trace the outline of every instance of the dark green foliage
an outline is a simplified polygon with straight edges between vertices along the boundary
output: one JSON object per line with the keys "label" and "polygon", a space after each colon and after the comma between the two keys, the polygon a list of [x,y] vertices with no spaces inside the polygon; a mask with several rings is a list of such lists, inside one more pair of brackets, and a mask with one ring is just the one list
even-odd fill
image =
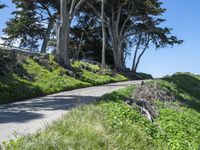
{"label": "dark green foliage", "polygon": [[24,99],[26,98],[30,98],[34,96],[42,95],[42,92],[39,87],[27,81],[22,79],[16,75],[14,74],[6,74],[8,75],[0,76],[0,104],[5,103],[11,102]]}
{"label": "dark green foliage", "polygon": [[[71,35],[72,33],[72,38],[71,40],[74,46],[78,46],[80,41],[81,35],[83,32],[83,41],[81,44],[81,51],[78,58],[91,57],[96,61],[101,62],[102,48],[102,34],[100,18],[93,12],[91,12],[91,10],[87,8],[86,9],[87,5],[84,5],[83,7],[77,15],[77,22],[72,28]],[[106,64],[111,66],[114,67],[114,63],[111,45],[110,44],[110,40],[107,40],[106,45]],[[94,52],[91,54],[87,54],[88,52],[89,51]],[[109,38],[108,32],[107,34],[107,38]],[[77,50],[77,48],[75,48],[75,53]]]}
{"label": "dark green foliage", "polygon": [[0,1],[0,9],[4,8],[5,6],[6,8],[6,5],[1,3]]}
{"label": "dark green foliage", "polygon": [[43,30],[44,29],[42,25],[35,23],[37,22],[37,18],[35,17],[36,13],[29,10],[33,9],[33,8],[31,4],[33,3],[31,1],[28,5],[25,1],[13,0],[13,2],[19,10],[17,10],[11,13],[16,16],[6,23],[7,27],[2,31],[8,36],[3,39],[7,42],[4,43],[7,45],[11,45],[15,44],[16,40],[19,39],[21,40],[20,45],[21,48],[30,48],[33,50],[34,50],[39,46],[38,39],[40,39],[42,38]]}
{"label": "dark green foliage", "polygon": [[15,44],[16,40],[20,43],[19,47],[21,48],[28,49],[31,51],[38,51],[38,49],[40,45],[41,40],[43,40],[46,34],[47,27],[50,21],[53,17],[56,12],[58,5],[58,1],[54,0],[49,1],[43,0],[36,0],[32,1],[28,0],[12,0],[12,1],[15,5],[17,9],[12,12],[13,18],[6,22],[6,27],[3,31],[5,35],[7,36],[2,39],[6,40],[4,44],[11,46]]}

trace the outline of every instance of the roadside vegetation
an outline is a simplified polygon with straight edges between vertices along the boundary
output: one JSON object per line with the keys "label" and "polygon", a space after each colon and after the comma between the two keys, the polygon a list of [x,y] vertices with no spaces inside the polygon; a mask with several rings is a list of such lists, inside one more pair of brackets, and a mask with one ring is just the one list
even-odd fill
{"label": "roadside vegetation", "polygon": [[146,83],[149,85],[153,85],[160,89],[164,89],[170,91],[175,97],[175,99],[171,101],[158,100],[158,99],[152,102],[158,114],[155,118],[153,122],[149,121],[145,115],[141,114],[140,109],[136,104],[128,105],[126,101],[135,96],[138,87],[129,87],[106,95],[101,98],[98,103],[82,106],[73,110],[60,120],[51,125],[44,131],[40,131],[36,134],[22,137],[15,141],[11,141],[1,147],[7,149],[25,150],[34,149],[115,149],[126,149],[147,150],[151,149],[156,150],[160,149],[183,150],[196,150],[200,149],[200,94],[200,81],[199,76],[186,73],[178,73],[171,77],[167,77],[162,80]]}
{"label": "roadside vegetation", "polygon": [[1,66],[0,77],[0,104],[5,103],[16,101],[49,94],[57,92],[69,90],[91,86],[115,82],[124,81],[128,79],[114,72],[110,69],[102,69],[97,65],[90,64],[85,62],[78,61],[74,63],[73,71],[66,70],[57,63],[54,59],[53,55],[42,55],[30,57],[25,56],[20,54],[13,60],[10,55],[6,54],[1,54],[1,61],[0,68]]}
{"label": "roadside vegetation", "polygon": [[119,74],[110,69],[104,69],[99,66],[101,65],[97,65],[91,64],[86,62],[76,61],[73,65],[74,68],[78,70],[79,74],[81,74],[81,76],[80,80],[84,81],[85,82],[89,83],[93,85],[99,85],[108,83],[113,82],[124,81],[128,79],[122,75]]}

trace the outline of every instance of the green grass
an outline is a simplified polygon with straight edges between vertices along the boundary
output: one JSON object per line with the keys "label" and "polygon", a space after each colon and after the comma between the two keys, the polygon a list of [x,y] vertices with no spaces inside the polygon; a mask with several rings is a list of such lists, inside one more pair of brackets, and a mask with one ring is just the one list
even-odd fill
{"label": "green grass", "polygon": [[[22,100],[28,98],[45,95],[52,93],[84,87],[90,86],[91,84],[83,82],[66,75],[66,74],[64,69],[60,67],[54,68],[53,72],[49,70],[35,62],[32,59],[28,58],[25,63],[23,63],[20,70],[15,71],[12,73],[5,74],[0,76],[0,103],[4,103]],[[62,70],[64,72],[62,76],[61,74]]]}
{"label": "green grass", "polygon": [[177,73],[171,77],[167,77],[162,80],[164,81],[160,81],[160,83],[163,87],[168,89],[175,94],[175,95],[179,101],[183,103],[189,107],[195,108],[199,110],[200,110],[200,79],[198,75],[195,75],[187,73]]}
{"label": "green grass", "polygon": [[[123,102],[127,97],[131,97],[135,89],[134,87],[129,87],[103,96],[98,103],[82,106],[71,111],[62,119],[49,126],[45,131],[39,131],[37,134],[21,137],[16,140],[3,145],[2,148],[7,149],[21,150],[52,149],[117,149],[154,150],[169,150],[200,150],[200,115],[199,102],[200,98],[199,93],[199,77],[191,74],[178,74],[161,80],[157,81],[157,86],[168,89],[178,98],[171,102],[165,102],[156,100],[154,104],[156,108],[159,112],[159,116],[155,119],[155,123],[150,122],[139,112],[137,107],[133,105],[133,109]],[[185,80],[190,80],[190,82],[185,82]]]}
{"label": "green grass", "polygon": [[0,103],[5,103],[20,100],[30,97],[32,97],[36,95],[41,95],[42,93],[42,92],[38,86],[36,86],[32,83],[19,77],[15,74],[9,74],[5,76],[0,76]]}
{"label": "green grass", "polygon": [[163,141],[167,141],[167,145],[169,149],[173,149],[180,150],[178,149],[188,150],[186,149],[195,150],[200,150],[200,80],[199,76],[187,73],[177,73],[171,77],[167,77],[162,80],[158,82],[158,86],[160,86],[169,90],[174,94],[177,100],[173,102],[169,103],[159,102],[158,106],[160,115],[156,120],[159,125],[162,129],[163,133]]}
{"label": "green grass", "polygon": [[199,150],[200,148],[200,113],[192,109],[190,109],[186,107],[182,107],[178,109],[179,110],[167,108],[160,109],[160,115],[156,120],[159,125],[162,129],[162,139],[167,142],[167,146],[169,149],[176,150]]}
{"label": "green grass", "polygon": [[92,85],[91,84],[78,80],[67,75],[67,71],[63,68],[59,66],[58,66],[51,71],[43,67],[31,59],[27,59],[27,60],[26,64],[23,65],[28,74],[34,77],[33,81],[34,85],[39,87],[43,94],[47,94],[61,91],[74,89],[75,88],[79,88],[84,87]]}
{"label": "green grass", "polygon": [[138,113],[122,103],[123,98],[130,94],[132,92],[132,88],[129,88],[104,96],[101,102],[97,104],[93,104],[74,109],[61,120],[56,122],[45,131],[39,132],[33,135],[20,138],[16,141],[10,141],[9,144],[5,144],[4,147],[6,149],[24,150],[39,149],[47,150],[52,149],[120,149],[138,149],[147,150],[156,147],[155,143],[152,140],[152,131],[156,130],[155,126],[149,122],[142,116]]}
{"label": "green grass", "polygon": [[[45,65],[39,63],[32,58],[27,58],[23,61],[18,62],[16,67],[10,71],[7,71],[3,73],[0,72],[0,104],[22,100],[38,96],[41,96],[53,93],[69,90],[86,87],[94,85],[98,85],[113,82],[123,81],[128,80],[123,76],[116,73],[114,77],[109,74],[106,75],[102,73],[103,71],[99,66],[87,63],[81,62],[76,62],[74,68],[79,71],[74,73],[81,75],[77,77],[72,76],[69,71],[58,65],[54,60],[53,56],[50,55],[49,60],[45,60],[47,61]],[[81,66],[87,66],[87,70],[82,68]]]}
{"label": "green grass", "polygon": [[102,69],[97,65],[90,64],[85,62],[80,62],[76,61],[73,65],[73,67],[80,70],[81,77],[80,80],[90,83],[94,85],[99,85],[112,82],[125,81],[128,79],[123,76],[123,75],[118,74],[114,72],[110,69]]}

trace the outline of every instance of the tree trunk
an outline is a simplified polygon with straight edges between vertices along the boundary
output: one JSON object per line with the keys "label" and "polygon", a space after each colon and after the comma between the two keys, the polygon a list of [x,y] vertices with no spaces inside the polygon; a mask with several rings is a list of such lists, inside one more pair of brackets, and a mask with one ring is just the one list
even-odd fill
{"label": "tree trunk", "polygon": [[[61,24],[60,32],[62,35],[61,34],[59,44],[60,46],[59,45],[60,48],[59,52],[60,56],[60,61],[58,62],[62,63],[60,64],[69,69],[71,68],[71,66],[69,56],[69,46],[70,36],[69,38],[70,30],[70,25],[69,21],[65,21],[67,22],[63,22],[62,26]],[[66,16],[65,18],[67,18]]]}
{"label": "tree trunk", "polygon": [[134,68],[133,71],[134,72],[136,73],[137,71],[137,69],[139,65],[141,59],[144,54],[148,48],[150,40],[148,36],[147,39],[148,37],[146,44],[144,48],[140,54],[138,58]]}
{"label": "tree trunk", "polygon": [[119,32],[119,25],[117,19],[116,20],[115,15],[116,11],[115,13],[114,8],[112,5],[111,12],[111,18],[110,20],[111,22],[108,28],[109,28],[109,32],[111,39],[111,41],[113,49],[113,53],[115,64],[115,68],[120,71],[124,69],[123,60],[123,55],[122,44],[122,40],[121,36]]}
{"label": "tree trunk", "polygon": [[[71,69],[71,65],[69,57],[69,51],[70,33],[70,28],[71,22],[72,20],[79,8],[85,0],[78,0],[80,1],[73,0],[70,2],[67,0],[60,0],[61,18],[61,25],[59,30],[59,34],[58,36],[59,38],[57,42],[59,51],[59,62],[65,67],[69,69]],[[68,7],[70,4],[70,8]]]}
{"label": "tree trunk", "polygon": [[102,0],[102,2],[101,6],[102,4],[101,9],[101,14],[102,28],[102,36],[103,34],[102,41],[102,68],[105,68],[106,66],[105,54],[106,44],[106,32],[104,18],[104,0]]}
{"label": "tree trunk", "polygon": [[47,30],[44,37],[41,49],[41,53],[46,53],[49,40],[51,31],[53,28],[53,27],[55,20],[53,16],[51,19],[50,17],[50,22],[49,22]]}
{"label": "tree trunk", "polygon": [[138,49],[136,49],[134,55],[132,67],[132,71],[135,73],[136,60],[137,56]]}
{"label": "tree trunk", "polygon": [[72,64],[74,64],[75,60],[79,60],[79,56],[81,49],[83,38],[84,34],[82,31],[81,36],[79,43],[79,44],[76,50],[75,49],[73,53]]}
{"label": "tree trunk", "polygon": [[137,69],[141,59],[145,52],[148,47],[145,47],[142,52],[139,56],[134,69],[133,71],[136,73]]}
{"label": "tree trunk", "polygon": [[123,64],[123,53],[122,48],[121,41],[117,40],[117,58],[116,69],[120,71],[124,69]]}
{"label": "tree trunk", "polygon": [[114,58],[115,66],[116,69],[121,71],[122,70],[123,70],[125,66],[124,67],[124,63],[125,63],[123,59],[124,59],[123,54],[122,45],[122,41],[119,40],[115,34],[110,34],[111,38],[111,41],[113,50],[113,54]]}
{"label": "tree trunk", "polygon": [[70,36],[69,38],[70,30],[70,25],[71,21],[69,15],[68,9],[67,6],[68,2],[65,0],[61,0],[61,24],[59,32],[59,39],[58,43],[59,49],[59,63],[65,67],[69,69],[71,69],[71,66],[69,58],[69,44]]}
{"label": "tree trunk", "polygon": [[56,22],[55,24],[55,28],[54,26],[56,33],[56,40],[57,38],[56,43],[56,54],[57,60],[59,63],[60,58],[59,60],[60,55],[59,57],[60,44],[59,46],[60,41],[60,37],[61,35],[60,31],[61,25],[59,22]]}
{"label": "tree trunk", "polygon": [[137,59],[138,51],[140,47],[141,40],[141,36],[140,36],[137,43],[134,55],[132,67],[132,70],[135,74],[136,72],[136,63]]}
{"label": "tree trunk", "polygon": [[[122,5],[126,4],[124,2],[121,6],[118,2],[118,10],[117,12],[115,7],[114,9],[114,5],[111,5],[111,15],[107,16],[104,10],[104,19],[105,25],[108,29],[109,35],[111,39],[111,41],[113,53],[114,60],[115,66],[116,69],[120,70],[124,69],[125,65],[124,56],[122,48],[122,41],[124,40],[121,40],[123,35],[122,34],[120,31],[124,29],[119,30],[120,24],[121,13]],[[102,15],[95,7],[94,7],[88,2],[87,3],[95,12],[101,19]],[[126,24],[127,23],[124,23],[124,27]]]}
{"label": "tree trunk", "polygon": [[79,59],[79,55],[81,50],[81,47],[83,39],[84,33],[82,31],[81,36],[81,38],[79,42],[78,51],[77,49],[76,59],[78,60]]}
{"label": "tree trunk", "polygon": [[112,33],[110,33],[111,41],[113,53],[114,60],[115,66],[117,64],[118,58],[118,51],[117,50],[118,48],[116,40],[114,38]]}

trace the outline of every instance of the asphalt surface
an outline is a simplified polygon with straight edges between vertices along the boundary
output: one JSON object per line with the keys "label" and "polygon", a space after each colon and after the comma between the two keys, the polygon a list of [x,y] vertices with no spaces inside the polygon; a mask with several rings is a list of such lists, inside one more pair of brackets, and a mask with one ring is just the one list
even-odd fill
{"label": "asphalt surface", "polygon": [[131,85],[140,84],[142,81],[129,81],[125,82],[115,83],[99,86],[86,88],[63,92],[42,97],[36,98],[21,102],[12,103],[10,104],[0,105],[0,143],[10,140],[22,135],[32,134],[33,133],[40,129],[44,129],[49,124],[59,119],[68,112],[72,108],[76,107],[82,104],[92,103],[105,94],[110,93],[114,91],[125,87]]}

